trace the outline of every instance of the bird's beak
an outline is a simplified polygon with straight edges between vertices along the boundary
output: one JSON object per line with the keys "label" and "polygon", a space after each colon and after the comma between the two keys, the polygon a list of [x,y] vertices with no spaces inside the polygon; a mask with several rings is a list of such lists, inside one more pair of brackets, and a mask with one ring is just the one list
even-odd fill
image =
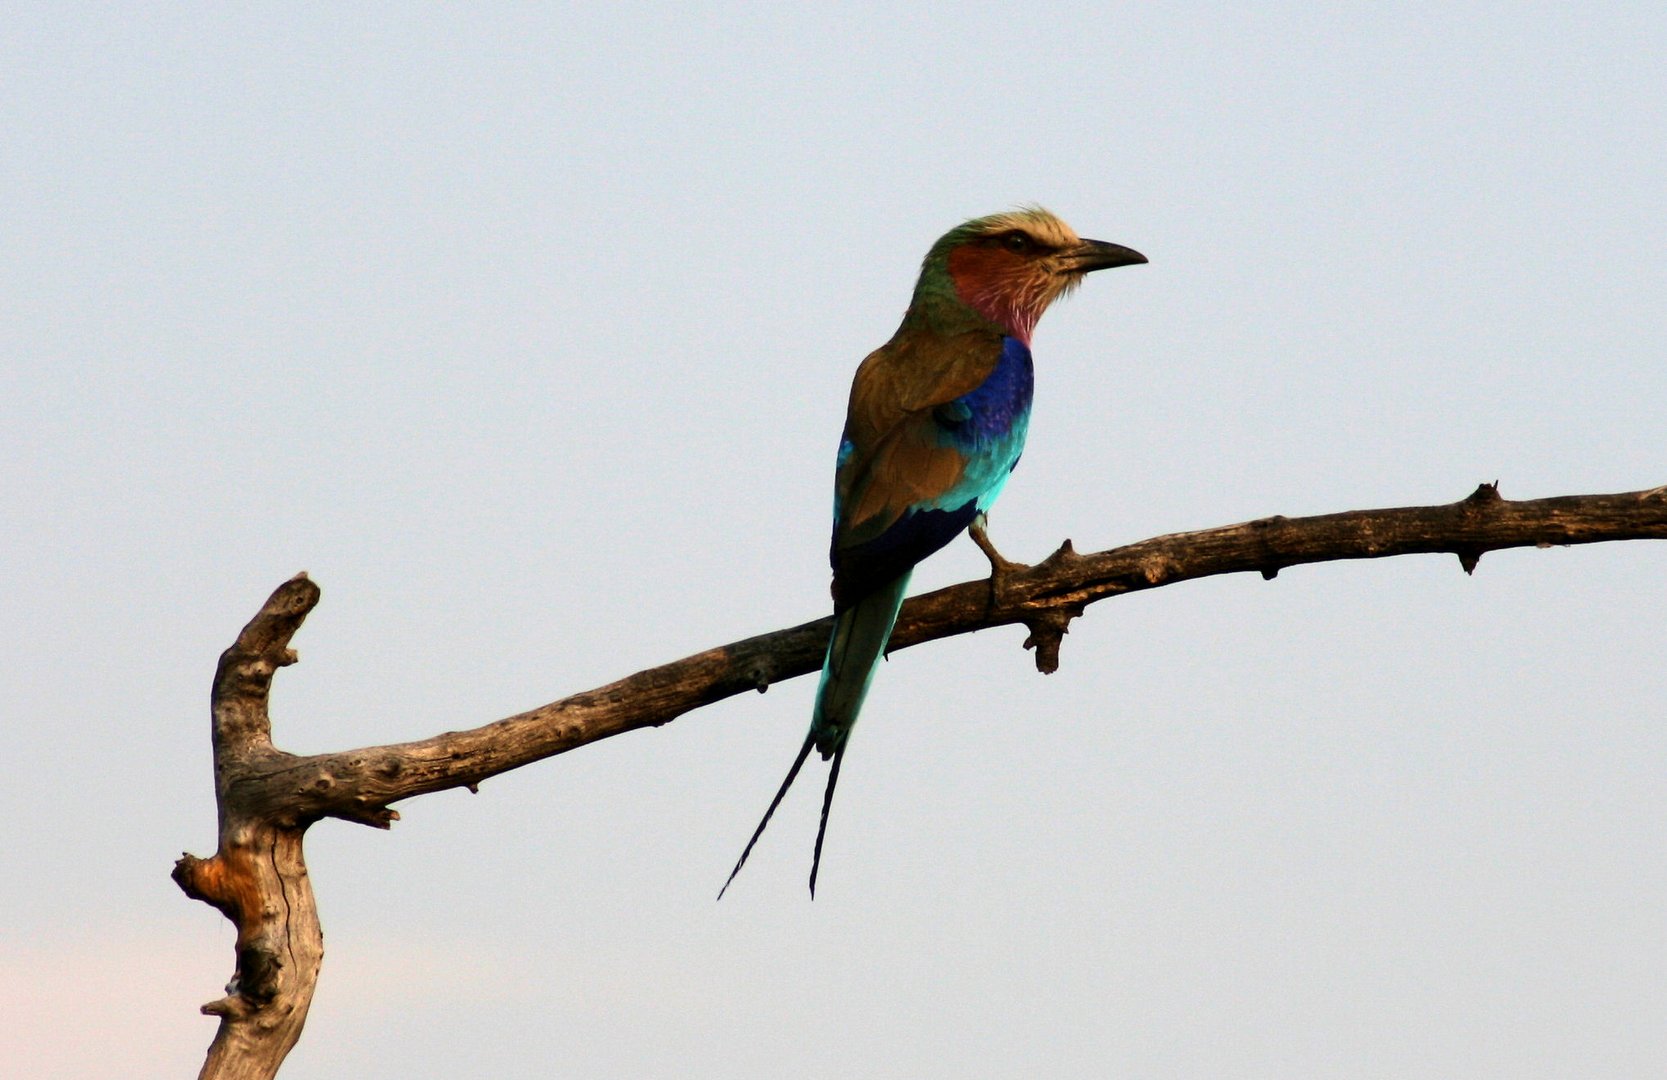
{"label": "bird's beak", "polygon": [[1075,248],[1063,253],[1062,258],[1066,270],[1072,273],[1083,274],[1102,269],[1147,263],[1148,259],[1137,251],[1118,244],[1095,240],[1085,239]]}

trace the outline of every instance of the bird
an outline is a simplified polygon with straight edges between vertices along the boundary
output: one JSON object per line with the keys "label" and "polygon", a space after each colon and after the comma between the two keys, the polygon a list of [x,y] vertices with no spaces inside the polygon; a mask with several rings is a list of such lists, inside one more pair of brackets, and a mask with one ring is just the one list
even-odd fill
{"label": "bird", "polygon": [[1006,564],[984,536],[985,517],[1018,461],[1026,439],[1033,392],[1032,333],[1043,312],[1095,270],[1146,263],[1146,256],[1119,244],[1080,238],[1063,220],[1037,205],[968,220],[937,239],[926,255],[910,303],[894,336],[866,357],[855,372],[836,462],[831,557],[834,619],[808,733],[793,764],[718,895],[732,884],[813,749],[831,760],[808,885],[814,900],[829,811],[848,741],[896,621],[914,566],[968,529],[992,562],[992,586]]}

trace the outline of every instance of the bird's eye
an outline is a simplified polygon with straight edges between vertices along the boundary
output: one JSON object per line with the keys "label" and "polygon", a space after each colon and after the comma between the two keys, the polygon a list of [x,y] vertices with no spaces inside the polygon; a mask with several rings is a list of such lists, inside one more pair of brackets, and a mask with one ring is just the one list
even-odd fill
{"label": "bird's eye", "polygon": [[1029,236],[1024,233],[1015,231],[1005,234],[1002,240],[1003,247],[1016,254],[1024,254],[1032,251],[1033,243]]}

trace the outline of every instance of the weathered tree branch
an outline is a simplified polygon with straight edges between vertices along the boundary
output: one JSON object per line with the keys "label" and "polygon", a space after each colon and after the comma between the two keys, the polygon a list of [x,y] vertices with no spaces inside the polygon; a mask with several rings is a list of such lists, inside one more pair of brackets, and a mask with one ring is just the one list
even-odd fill
{"label": "weathered tree branch", "polygon": [[[392,802],[453,787],[474,788],[483,779],[618,733],[663,724],[705,704],[813,671],[820,666],[831,620],[823,619],[720,646],[474,729],[404,743],[308,756],[294,756],[273,748],[266,702],[275,670],[296,660],[287,643],[319,599],[319,589],[303,574],[279,587],[220,660],[212,697],[214,760],[219,813],[219,852],[207,861],[185,854],[173,874],[186,894],[219,908],[238,928],[236,973],[224,997],[203,1007],[222,1021],[201,1078],[271,1078],[300,1034],[322,959],[322,936],[301,849],[304,831],[327,816],[385,828],[398,818]],[[1068,623],[1099,599],[1197,578],[1252,570],[1272,579],[1284,567],[1306,563],[1439,552],[1455,554],[1468,574],[1487,550],[1667,537],[1667,489],[1510,502],[1486,483],[1466,499],[1448,505],[1356,511],[1305,518],[1274,517],[1202,531],[1167,535],[1099,553],[1077,554],[1068,540],[1041,564],[1010,568],[997,581],[966,582],[906,602],[892,639],[892,650],[1005,624],[1026,624],[1039,670],[1053,672]]]}
{"label": "weathered tree branch", "polygon": [[275,764],[291,757],[273,748],[267,705],[273,673],[298,659],[287,644],[320,597],[319,588],[302,574],[280,586],[220,658],[211,694],[212,736],[219,824],[219,849],[209,860],[183,854],[171,876],[187,895],[215,906],[237,927],[236,970],[224,997],[201,1007],[222,1020],[199,1076],[219,1080],[262,1080],[272,1077],[301,1034],[323,956],[322,932],[304,860],[304,824],[263,811],[263,801],[251,792]]}

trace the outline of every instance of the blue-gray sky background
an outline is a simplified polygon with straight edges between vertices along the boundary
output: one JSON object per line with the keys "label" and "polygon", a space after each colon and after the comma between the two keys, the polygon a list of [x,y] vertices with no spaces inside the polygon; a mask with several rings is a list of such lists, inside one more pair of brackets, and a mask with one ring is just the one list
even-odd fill
{"label": "blue-gray sky background", "polygon": [[[852,368],[892,332],[927,244],[961,219],[1033,200],[1153,261],[1096,277],[1040,325],[1031,443],[991,527],[1009,556],[1037,559],[1069,535],[1084,550],[1259,516],[1450,501],[1495,478],[1508,498],[1636,489],[1667,483],[1667,16],[1660,4],[1444,5],[1076,5],[608,6],[12,5],[0,41],[0,750],[10,778],[0,793],[0,1072],[66,1080],[191,1076],[214,1030],[197,1012],[231,973],[230,926],[168,881],[173,858],[214,848],[206,706],[214,659],[277,583],[305,568],[325,591],[273,696],[278,743],[300,753],[406,739],[485,722],[686,653],[823,614],[832,460]],[[1469,579],[1451,556],[1326,565],[1177,586],[1097,606],[1071,629],[1058,675],[1038,677],[1013,628],[899,653],[882,672],[845,766],[816,903],[804,894],[822,773],[801,784],[721,906],[712,898],[803,736],[813,681],[805,678],[485,783],[407,804],[391,835],[326,821],[308,839],[329,952],[311,1019],[285,1080],[342,1077],[1636,1077],[1667,1072],[1667,617],[1667,547],[1639,544],[1489,554]],[[918,590],[981,574],[982,557],[962,541],[919,571]]]}

